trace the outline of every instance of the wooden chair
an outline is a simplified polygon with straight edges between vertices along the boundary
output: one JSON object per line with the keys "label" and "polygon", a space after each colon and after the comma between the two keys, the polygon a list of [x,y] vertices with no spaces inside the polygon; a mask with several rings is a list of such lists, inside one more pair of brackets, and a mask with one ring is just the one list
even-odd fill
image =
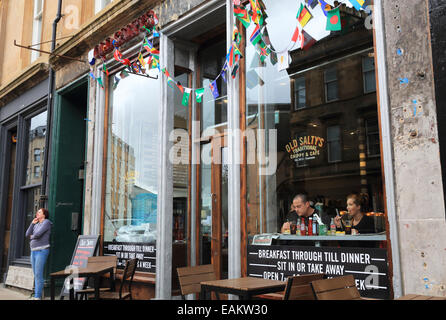
{"label": "wooden chair", "polygon": [[312,281],[312,287],[317,300],[368,300],[360,297],[360,294],[355,284],[355,281],[353,275],[349,275],[345,276],[342,276],[330,279]]}
{"label": "wooden chair", "polygon": [[267,294],[259,295],[254,298],[257,298],[271,300],[315,300],[314,293],[311,286],[311,282],[317,280],[323,279],[324,274],[307,274],[305,275],[295,276],[291,276],[287,278],[286,286],[283,292],[271,293]]}
{"label": "wooden chair", "polygon": [[[114,266],[114,275],[116,274],[117,258],[116,256],[95,256],[91,257],[88,257],[87,264],[87,266],[98,265]],[[88,287],[83,289],[75,291],[76,297],[76,299],[86,299],[88,295],[94,293],[94,288],[90,287]],[[103,292],[110,291],[110,287],[101,287],[99,292]],[[110,279],[110,281],[115,281],[115,279]]]}
{"label": "wooden chair", "polygon": [[202,265],[190,267],[185,267],[177,268],[178,277],[180,286],[181,295],[183,300],[185,300],[185,296],[189,294],[201,293],[201,287],[200,282],[205,281],[211,281],[216,280],[216,277],[212,263],[207,265]]}
{"label": "wooden chair", "polygon": [[[136,270],[137,264],[138,259],[135,258],[127,261],[125,267],[119,290],[118,292],[100,292],[100,300],[119,300],[128,299],[132,300],[131,285],[132,287],[133,278]],[[127,281],[128,285],[128,291],[123,292],[124,285]],[[94,295],[90,295],[89,298],[94,298]]]}

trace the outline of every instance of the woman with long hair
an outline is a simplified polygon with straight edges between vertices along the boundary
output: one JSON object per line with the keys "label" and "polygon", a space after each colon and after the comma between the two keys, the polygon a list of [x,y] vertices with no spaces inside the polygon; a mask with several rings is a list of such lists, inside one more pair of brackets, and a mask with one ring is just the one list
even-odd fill
{"label": "woman with long hair", "polygon": [[362,234],[371,233],[375,233],[374,219],[364,214],[367,208],[368,196],[364,194],[352,193],[347,196],[347,208],[348,214],[342,217],[338,216],[334,218],[337,228],[343,230],[344,226],[343,220],[351,219],[351,228],[356,230],[356,233]]}
{"label": "woman with long hair", "polygon": [[41,300],[44,283],[44,276],[43,278],[44,268],[49,254],[50,242],[50,236],[52,223],[49,219],[48,221],[49,215],[48,209],[40,208],[36,213],[36,215],[26,232],[26,237],[30,237],[31,257],[31,262],[34,276],[35,286],[35,292],[33,300]]}

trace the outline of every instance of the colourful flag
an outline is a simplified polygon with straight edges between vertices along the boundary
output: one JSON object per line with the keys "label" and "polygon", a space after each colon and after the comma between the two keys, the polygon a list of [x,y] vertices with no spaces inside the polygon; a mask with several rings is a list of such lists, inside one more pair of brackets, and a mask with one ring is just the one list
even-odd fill
{"label": "colourful flag", "polygon": [[349,0],[352,5],[354,6],[357,11],[361,11],[360,10],[363,6],[365,2],[365,0]]}
{"label": "colourful flag", "polygon": [[120,53],[118,49],[115,48],[114,52],[114,56],[115,60],[119,61],[120,62],[125,65],[130,66],[130,62],[129,59],[124,59],[122,58],[122,54]]}
{"label": "colourful flag", "polygon": [[318,0],[321,6],[321,8],[325,16],[327,16],[327,12],[331,10],[332,9],[330,5],[328,4],[323,0]]}
{"label": "colourful flag", "polygon": [[216,81],[215,79],[213,82],[209,84],[209,86],[213,95],[214,99],[217,99],[219,97],[219,93]]}
{"label": "colourful flag", "polygon": [[145,50],[149,53],[151,53],[152,47],[153,49],[153,45],[145,36],[145,40],[143,45],[144,49],[147,49]]}
{"label": "colourful flag", "polygon": [[121,79],[119,76],[120,75],[115,75],[114,78],[113,90],[115,90]]}
{"label": "colourful flag", "polygon": [[120,78],[123,79],[129,76],[129,73],[125,70],[123,70],[120,74]]}
{"label": "colourful flag", "polygon": [[237,11],[234,7],[234,14],[242,23],[245,28],[247,28],[250,26],[251,22],[251,18],[249,14],[248,15],[248,10],[242,7],[240,8],[237,9]]}
{"label": "colourful flag", "polygon": [[271,52],[270,57],[270,61],[273,66],[277,64],[278,60],[277,54],[275,52]]}
{"label": "colourful flag", "polygon": [[301,6],[297,15],[297,20],[301,25],[303,29],[305,26],[312,18],[313,17],[309,11],[303,3],[301,3]]}
{"label": "colourful flag", "polygon": [[327,16],[327,21],[326,30],[333,31],[339,31],[342,29],[341,25],[340,10],[341,9],[338,8],[328,11]]}
{"label": "colourful flag", "polygon": [[261,40],[262,36],[261,34],[259,25],[256,25],[256,26],[250,38],[250,42],[251,41],[253,45],[255,45]]}
{"label": "colourful flag", "polygon": [[101,78],[99,77],[98,76],[97,81],[102,89],[103,87],[104,89],[104,85]]}
{"label": "colourful flag", "polygon": [[202,98],[204,93],[204,88],[200,88],[195,90],[196,99],[197,103],[201,103],[202,102]]}
{"label": "colourful flag", "polygon": [[299,37],[301,33],[299,27],[296,27],[295,31],[293,35],[292,40],[293,42],[297,42]]}
{"label": "colourful flag", "polygon": [[176,83],[176,84],[180,91],[184,94],[184,90],[185,90],[183,86],[182,86],[180,82]]}
{"label": "colourful flag", "polygon": [[288,51],[284,51],[277,54],[278,58],[278,71],[281,71],[287,69],[289,66],[289,55]]}
{"label": "colourful flag", "polygon": [[191,94],[191,88],[184,88],[184,92],[182,101],[182,105],[187,106],[188,106],[189,102],[190,92]]}
{"label": "colourful flag", "polygon": [[317,0],[308,0],[308,5],[313,9],[317,6],[318,2]]}
{"label": "colourful flag", "polygon": [[143,68],[145,67],[146,63],[142,54],[141,52],[138,57],[138,60]]}
{"label": "colourful flag", "polygon": [[105,75],[109,76],[109,71],[107,70],[107,66],[105,60],[103,62],[103,71],[107,74]]}
{"label": "colourful flag", "polygon": [[236,77],[239,66],[239,64],[236,64],[233,69],[231,75],[234,80]]}
{"label": "colourful flag", "polygon": [[233,4],[239,6],[240,4],[240,0],[233,0]]}
{"label": "colourful flag", "polygon": [[314,38],[309,35],[305,30],[302,30],[303,44],[302,50],[307,50],[313,45],[317,42]]}
{"label": "colourful flag", "polygon": [[174,80],[169,76],[168,75],[167,83],[172,89],[175,84],[176,84]]}

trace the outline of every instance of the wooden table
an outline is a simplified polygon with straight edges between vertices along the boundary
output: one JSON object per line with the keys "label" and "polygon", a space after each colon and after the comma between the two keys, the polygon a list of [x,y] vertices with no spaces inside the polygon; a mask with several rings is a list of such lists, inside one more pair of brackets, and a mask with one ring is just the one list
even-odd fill
{"label": "wooden table", "polygon": [[213,291],[217,293],[230,294],[238,295],[241,299],[246,300],[252,299],[253,296],[261,294],[277,292],[283,290],[284,290],[286,283],[278,280],[269,280],[261,278],[247,277],[242,277],[242,278],[208,281],[200,282],[201,286],[200,299],[204,301],[207,297],[207,293]]}
{"label": "wooden table", "polygon": [[[113,266],[93,265],[85,268],[67,269],[56,272],[50,274],[50,280],[51,300],[54,300],[55,296],[55,278],[65,278],[68,276],[73,275],[70,280],[70,300],[74,300],[74,291],[73,278],[91,277],[94,278],[95,299],[99,299],[99,293],[100,277],[105,274],[110,273],[110,279],[113,279],[114,268]],[[114,282],[110,280],[110,287],[113,292],[114,290]]]}
{"label": "wooden table", "polygon": [[405,295],[396,299],[397,300],[446,300],[446,297],[430,296],[421,295],[415,294],[408,294],[406,295]]}

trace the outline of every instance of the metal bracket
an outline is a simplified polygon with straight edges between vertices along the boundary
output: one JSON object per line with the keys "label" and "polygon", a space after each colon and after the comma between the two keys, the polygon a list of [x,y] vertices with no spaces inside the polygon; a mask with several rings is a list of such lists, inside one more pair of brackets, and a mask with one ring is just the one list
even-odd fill
{"label": "metal bracket", "polygon": [[30,47],[32,46],[24,46],[16,43],[16,40],[14,40],[14,46],[16,46],[22,48],[39,52],[47,54],[51,56],[56,56],[58,57],[76,61],[84,63],[87,63],[87,61],[81,60],[76,58],[60,55],[56,54],[46,51],[33,48]]}

